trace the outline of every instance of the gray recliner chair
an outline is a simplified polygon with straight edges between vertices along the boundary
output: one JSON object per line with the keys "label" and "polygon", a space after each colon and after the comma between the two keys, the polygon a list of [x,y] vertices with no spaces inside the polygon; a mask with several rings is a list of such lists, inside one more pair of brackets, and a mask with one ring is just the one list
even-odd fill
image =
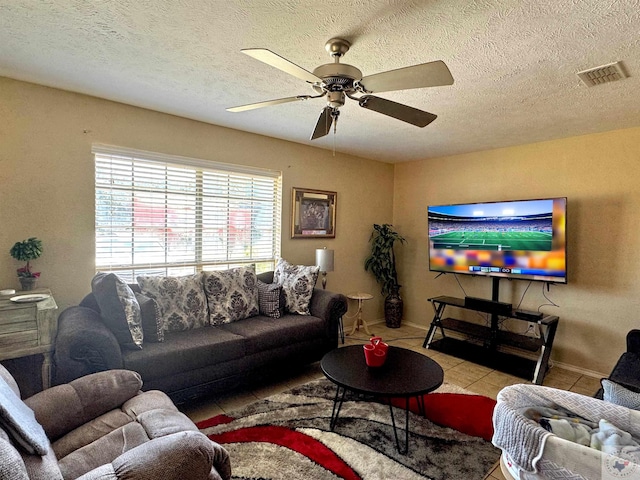
{"label": "gray recliner chair", "polygon": [[0,480],[49,480],[90,479],[111,480],[123,479],[140,480],[162,479],[167,480],[228,480],[231,476],[229,456],[224,448],[208,439],[184,414],[180,413],[168,397],[160,391],[141,392],[142,381],[137,373],[125,370],[111,370],[82,377],[71,382],[45,390],[23,401],[16,383],[8,371],[0,364]]}

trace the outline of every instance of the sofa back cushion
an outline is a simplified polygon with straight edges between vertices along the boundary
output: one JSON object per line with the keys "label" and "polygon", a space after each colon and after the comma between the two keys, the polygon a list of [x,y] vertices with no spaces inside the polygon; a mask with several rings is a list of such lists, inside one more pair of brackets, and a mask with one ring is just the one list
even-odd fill
{"label": "sofa back cushion", "polygon": [[140,286],[142,294],[152,298],[157,302],[161,316],[164,330],[173,331],[179,331],[202,327],[208,325],[206,300],[202,282],[202,273],[178,277],[170,276],[138,276],[137,281]]}
{"label": "sofa back cushion", "polygon": [[124,402],[137,395],[142,386],[142,381],[140,376],[137,372],[120,369],[115,369],[81,377],[69,383],[51,387],[28,398],[24,401],[36,414],[37,421],[42,425],[50,439],[54,441],[73,430],[86,423],[113,409],[121,406]]}
{"label": "sofa back cushion", "polygon": [[203,282],[209,310],[209,325],[215,325],[224,324],[258,315],[258,292],[257,279],[254,265],[250,265],[227,270],[203,272]]}

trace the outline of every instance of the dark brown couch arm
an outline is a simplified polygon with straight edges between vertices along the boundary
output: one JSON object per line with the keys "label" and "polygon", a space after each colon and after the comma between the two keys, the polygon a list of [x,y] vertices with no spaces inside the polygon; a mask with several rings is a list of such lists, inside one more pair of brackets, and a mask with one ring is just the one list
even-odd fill
{"label": "dark brown couch arm", "polygon": [[83,376],[101,371],[123,368],[123,361],[120,347],[114,335],[102,322],[99,313],[90,308],[79,306],[73,306],[64,310],[58,320],[58,330],[55,343],[54,360],[54,373],[53,384],[57,385],[66,383]]}

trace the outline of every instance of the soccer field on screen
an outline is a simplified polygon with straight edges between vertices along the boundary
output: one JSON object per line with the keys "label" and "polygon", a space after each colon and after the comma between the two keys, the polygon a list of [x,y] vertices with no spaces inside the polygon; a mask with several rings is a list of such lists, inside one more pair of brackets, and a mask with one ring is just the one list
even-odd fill
{"label": "soccer field on screen", "polygon": [[550,234],[535,232],[471,232],[467,231],[463,232],[457,231],[433,236],[429,239],[434,242],[434,248],[439,249],[499,250],[506,251],[522,250],[529,251],[551,251],[552,247],[552,238]]}

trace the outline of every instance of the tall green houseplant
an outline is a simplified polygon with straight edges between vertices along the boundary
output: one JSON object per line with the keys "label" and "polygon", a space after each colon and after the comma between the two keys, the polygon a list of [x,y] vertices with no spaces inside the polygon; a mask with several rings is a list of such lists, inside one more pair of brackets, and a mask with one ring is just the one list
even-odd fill
{"label": "tall green houseplant", "polygon": [[398,241],[403,244],[407,241],[390,224],[375,225],[369,241],[371,245],[371,252],[365,261],[364,267],[366,271],[370,271],[381,286],[381,292],[385,297],[385,320],[388,327],[392,328],[396,328],[400,327],[402,316],[403,305],[402,300],[399,294],[400,285],[398,280],[394,250],[394,243]]}

